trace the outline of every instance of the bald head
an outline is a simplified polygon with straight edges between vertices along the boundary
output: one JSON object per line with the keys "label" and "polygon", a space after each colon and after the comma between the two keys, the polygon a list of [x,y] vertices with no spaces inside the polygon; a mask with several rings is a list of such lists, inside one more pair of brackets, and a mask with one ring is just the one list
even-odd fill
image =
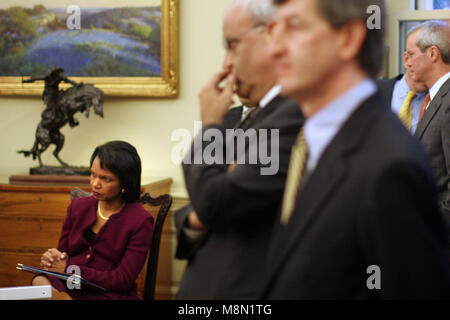
{"label": "bald head", "polygon": [[234,0],[229,8],[229,12],[238,7],[243,9],[250,14],[254,23],[259,24],[259,23],[266,24],[273,20],[275,16],[276,12],[276,7],[273,5],[271,0]]}
{"label": "bald head", "polygon": [[270,0],[235,0],[225,14],[223,21],[223,35],[224,45],[227,52],[223,64],[223,68],[230,71],[235,75],[236,81],[236,93],[242,100],[248,101],[249,106],[257,105],[259,102],[275,83],[275,74],[271,58],[268,52],[268,36],[266,30],[267,23],[273,20],[275,16],[275,9],[272,5]]}

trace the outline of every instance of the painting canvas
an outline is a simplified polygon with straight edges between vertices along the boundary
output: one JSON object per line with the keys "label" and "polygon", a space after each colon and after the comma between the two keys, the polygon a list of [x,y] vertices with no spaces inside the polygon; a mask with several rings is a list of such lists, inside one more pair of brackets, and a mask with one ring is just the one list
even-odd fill
{"label": "painting canvas", "polygon": [[159,83],[174,80],[176,65],[170,65],[171,60],[163,55],[177,55],[178,47],[170,42],[179,41],[173,35],[177,28],[167,16],[176,12],[177,1],[169,0],[138,0],[116,1],[94,0],[5,0],[0,3],[0,77],[7,80],[13,77],[36,76],[43,75],[53,67],[63,67],[66,76],[95,78],[94,83],[116,86],[119,90],[121,85],[143,85],[145,90],[145,80],[149,86],[154,81]]}

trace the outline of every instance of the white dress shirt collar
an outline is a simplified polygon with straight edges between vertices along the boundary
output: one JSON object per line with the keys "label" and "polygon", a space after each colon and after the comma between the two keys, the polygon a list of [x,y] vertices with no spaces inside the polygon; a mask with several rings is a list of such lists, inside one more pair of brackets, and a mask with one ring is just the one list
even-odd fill
{"label": "white dress shirt collar", "polygon": [[355,86],[330,103],[325,107],[305,121],[305,137],[309,152],[307,165],[306,167],[307,171],[313,171],[319,161],[322,154],[326,148],[333,139],[350,116],[361,104],[361,103],[374,94],[377,90],[375,83],[371,80],[367,78],[359,83]]}
{"label": "white dress shirt collar", "polygon": [[442,86],[450,77],[450,72],[449,72],[446,74],[437,81],[432,87],[429,91],[431,100],[435,99],[434,98],[437,94]]}
{"label": "white dress shirt collar", "polygon": [[271,88],[265,96],[260,100],[259,107],[262,108],[266,107],[274,98],[280,94],[281,88],[279,85],[275,85],[275,86]]}

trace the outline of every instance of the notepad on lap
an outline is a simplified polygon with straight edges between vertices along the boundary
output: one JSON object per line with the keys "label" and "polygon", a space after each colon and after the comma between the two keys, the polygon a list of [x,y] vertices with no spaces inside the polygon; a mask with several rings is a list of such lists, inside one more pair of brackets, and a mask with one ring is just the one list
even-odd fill
{"label": "notepad on lap", "polygon": [[29,272],[36,274],[43,274],[51,276],[65,281],[69,280],[73,285],[81,285],[82,288],[94,291],[106,292],[110,292],[109,290],[104,288],[84,279],[78,275],[54,272],[34,267],[27,266],[19,263],[16,268],[19,270]]}

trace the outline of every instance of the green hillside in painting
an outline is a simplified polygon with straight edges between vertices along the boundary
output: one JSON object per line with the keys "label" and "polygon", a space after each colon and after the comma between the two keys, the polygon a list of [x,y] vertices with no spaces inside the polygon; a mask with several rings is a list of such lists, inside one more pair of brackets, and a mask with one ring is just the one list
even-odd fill
{"label": "green hillside in painting", "polygon": [[64,9],[56,8],[46,8],[40,4],[32,8],[12,7],[0,11],[0,76],[40,75],[46,72],[50,67],[57,66],[62,67],[69,76],[161,76],[161,12],[160,7],[130,8],[98,8],[82,9],[80,30],[69,30],[66,21],[69,15]]}

